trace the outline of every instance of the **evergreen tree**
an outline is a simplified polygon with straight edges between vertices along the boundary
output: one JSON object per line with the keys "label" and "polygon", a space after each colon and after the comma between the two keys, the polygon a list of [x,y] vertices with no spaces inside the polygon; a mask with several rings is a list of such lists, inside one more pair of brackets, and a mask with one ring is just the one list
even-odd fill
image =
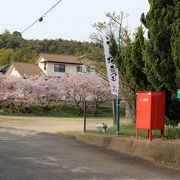
{"label": "evergreen tree", "polygon": [[132,69],[132,71],[131,69],[133,75],[129,78],[132,78],[133,81],[132,84],[134,87],[134,88],[136,91],[141,90],[147,90],[149,88],[149,84],[147,80],[147,76],[144,71],[144,68],[145,64],[143,55],[144,53],[144,41],[145,43],[144,37],[144,33],[142,27],[138,27],[135,37],[135,39],[133,43],[132,42],[131,56],[132,66],[131,64]]}
{"label": "evergreen tree", "polygon": [[[121,51],[119,53],[118,48],[116,42],[113,36],[111,36],[110,54],[112,55],[119,70],[120,74],[120,81],[124,81],[120,83],[120,88],[124,89],[125,91],[124,93],[125,95],[131,111],[131,113],[135,113],[135,104],[136,92],[139,91],[146,90],[151,87],[149,82],[148,84],[146,73],[145,75],[144,68],[145,64],[144,61],[144,57],[143,55],[145,46],[144,43],[145,42],[143,34],[144,34],[142,27],[138,27],[135,37],[133,41],[129,39],[124,47],[121,47]],[[124,87],[126,88],[121,88]]]}
{"label": "evergreen tree", "polygon": [[122,48],[122,52],[123,53],[119,54],[118,49],[116,42],[113,37],[111,37],[111,41],[110,52],[111,54],[114,58],[116,64],[119,70],[123,76],[126,82],[129,86],[134,92],[141,90],[145,90],[150,87],[150,85],[147,80],[147,77],[144,71],[145,64],[144,59],[144,54],[143,56],[145,46],[144,43],[145,42],[143,34],[144,34],[142,27],[138,27],[134,41],[130,40],[126,42],[126,46]]}
{"label": "evergreen tree", "polygon": [[180,112],[176,112],[172,109],[172,105],[176,100],[173,98],[176,96],[176,92],[179,85],[180,79],[180,19],[180,4],[179,0],[159,0],[161,1],[153,0],[149,0],[150,6],[150,10],[146,15],[142,14],[141,20],[144,25],[148,30],[148,39],[147,41],[144,55],[145,59],[145,71],[147,75],[149,81],[152,85],[154,90],[166,90],[166,115],[172,119],[174,119],[177,113]]}
{"label": "evergreen tree", "polygon": [[155,0],[149,0],[150,5],[150,9],[146,16],[143,14],[141,17],[142,22],[148,30],[148,42],[146,43],[145,60],[145,67],[146,73],[148,77],[149,82],[150,82],[155,90],[162,89],[169,90],[167,91],[172,93],[171,94],[176,91],[177,87],[177,85],[174,80],[176,79],[176,73],[175,75],[176,69],[175,62],[173,61],[172,54],[171,42],[172,38],[172,26],[175,20],[174,9],[176,0],[163,0],[159,1]]}
{"label": "evergreen tree", "polygon": [[175,15],[175,20],[172,26],[172,30],[171,43],[172,56],[174,64],[175,64],[176,70],[176,82],[178,87],[180,87],[180,1],[176,0],[178,1],[174,1],[177,2],[175,8],[174,7]]}

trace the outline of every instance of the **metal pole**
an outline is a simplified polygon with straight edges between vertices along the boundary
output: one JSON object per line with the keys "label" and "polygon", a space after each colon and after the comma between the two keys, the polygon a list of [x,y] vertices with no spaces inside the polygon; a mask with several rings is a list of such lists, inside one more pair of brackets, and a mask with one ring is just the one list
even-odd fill
{"label": "metal pole", "polygon": [[84,132],[86,132],[86,101],[84,101]]}
{"label": "metal pole", "polygon": [[[119,120],[120,122],[119,117],[119,108],[120,110],[119,103],[119,97],[117,96],[115,96],[115,110],[116,114],[115,112],[116,126],[116,135],[118,136],[120,133]],[[119,53],[121,53],[121,39],[120,41],[121,36],[122,26],[123,12],[121,12],[121,20],[119,30],[118,45]]]}
{"label": "metal pole", "polygon": [[113,121],[113,126],[116,127],[116,120],[115,109],[116,105],[114,104],[116,104],[114,95],[112,98],[112,107]]}
{"label": "metal pole", "polygon": [[115,102],[116,106],[115,109],[115,113],[116,117],[115,115],[116,119],[116,135],[118,136],[120,132],[119,123],[119,100],[118,96],[115,96]]}

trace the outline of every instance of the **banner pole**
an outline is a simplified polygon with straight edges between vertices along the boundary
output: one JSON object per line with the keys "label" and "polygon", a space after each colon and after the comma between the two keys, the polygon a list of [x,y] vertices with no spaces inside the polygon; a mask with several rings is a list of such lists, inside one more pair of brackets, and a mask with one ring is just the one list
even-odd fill
{"label": "banner pole", "polygon": [[118,69],[117,69],[113,58],[109,51],[110,45],[110,33],[112,33],[111,30],[104,29],[103,32],[103,42],[105,58],[107,72],[108,80],[110,85],[111,93],[114,97],[114,103],[115,119],[116,133],[118,136],[119,132],[119,115],[118,94],[119,82]]}
{"label": "banner pole", "polygon": [[86,131],[86,117],[87,119],[86,111],[86,107],[87,109],[86,104],[86,99],[84,102],[84,129],[83,129],[85,133]]}
{"label": "banner pole", "polygon": [[120,133],[119,122],[119,100],[118,96],[115,96],[115,105],[116,105],[115,109],[115,113],[116,125],[116,134],[118,137]]}

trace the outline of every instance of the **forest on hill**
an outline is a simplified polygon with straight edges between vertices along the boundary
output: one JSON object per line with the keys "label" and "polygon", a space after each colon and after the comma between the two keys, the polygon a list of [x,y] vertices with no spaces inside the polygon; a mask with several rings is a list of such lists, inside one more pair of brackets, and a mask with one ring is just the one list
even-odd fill
{"label": "forest on hill", "polygon": [[40,53],[59,54],[73,55],[82,56],[93,53],[93,54],[99,51],[102,51],[102,45],[91,42],[82,42],[71,40],[70,41],[61,39],[49,40],[50,39],[38,40],[28,40],[24,39],[21,33],[16,31],[12,33],[6,30],[5,32],[0,35],[0,66],[11,63],[13,61],[30,62],[34,63],[37,59],[37,58]]}

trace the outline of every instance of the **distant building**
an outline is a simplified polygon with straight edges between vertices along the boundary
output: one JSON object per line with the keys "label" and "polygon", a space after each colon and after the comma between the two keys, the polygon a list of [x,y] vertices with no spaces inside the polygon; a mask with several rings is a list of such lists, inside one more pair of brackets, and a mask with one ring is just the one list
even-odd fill
{"label": "distant building", "polygon": [[78,62],[78,57],[69,55],[58,55],[44,54],[40,54],[39,58],[36,64],[39,66],[39,67],[44,73],[45,74],[49,76],[57,76],[61,75],[65,73],[69,74],[73,74],[74,75],[78,73],[83,73],[87,72],[87,69],[85,65],[83,65],[79,60]]}
{"label": "distant building", "polygon": [[25,78],[32,76],[40,76],[44,74],[42,70],[41,72],[41,70],[37,65],[23,62],[13,62],[10,66],[7,72],[6,71],[6,75],[13,75],[18,77]]}
{"label": "distant building", "polygon": [[89,72],[87,67],[79,61],[78,62],[78,57],[69,55],[60,55],[44,54],[40,54],[36,64],[25,63],[21,62],[13,62],[6,73],[6,75],[13,75],[24,78],[31,76],[39,76],[43,75],[52,76],[59,76],[63,74],[70,74],[74,75],[76,74]]}

